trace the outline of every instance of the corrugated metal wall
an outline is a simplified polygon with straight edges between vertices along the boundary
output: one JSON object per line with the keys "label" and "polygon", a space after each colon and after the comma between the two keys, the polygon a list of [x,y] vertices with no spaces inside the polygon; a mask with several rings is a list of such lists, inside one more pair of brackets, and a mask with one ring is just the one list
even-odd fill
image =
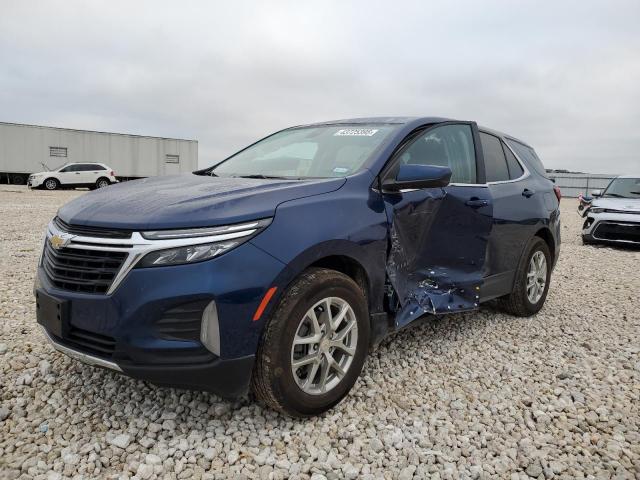
{"label": "corrugated metal wall", "polygon": [[548,173],[547,176],[551,179],[555,180],[556,185],[560,187],[563,196],[568,197],[578,197],[580,193],[584,194],[594,189],[602,189],[606,188],[610,181],[618,175],[588,174],[566,173]]}

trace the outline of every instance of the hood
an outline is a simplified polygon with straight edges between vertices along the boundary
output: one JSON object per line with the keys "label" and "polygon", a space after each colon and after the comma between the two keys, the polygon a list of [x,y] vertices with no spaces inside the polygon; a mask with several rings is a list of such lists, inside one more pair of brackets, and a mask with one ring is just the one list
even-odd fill
{"label": "hood", "polygon": [[628,211],[631,213],[640,213],[640,198],[636,199],[630,198],[617,198],[609,197],[607,198],[601,198],[595,199],[592,203],[592,207],[595,207],[608,209],[622,211]]}
{"label": "hood", "polygon": [[88,193],[64,205],[57,213],[61,220],[70,224],[116,229],[139,230],[181,228],[215,226],[235,223],[273,216],[278,205],[286,201],[338,190],[345,182],[345,178],[329,179],[294,180],[228,178],[184,174],[180,175],[147,178],[114,185]]}

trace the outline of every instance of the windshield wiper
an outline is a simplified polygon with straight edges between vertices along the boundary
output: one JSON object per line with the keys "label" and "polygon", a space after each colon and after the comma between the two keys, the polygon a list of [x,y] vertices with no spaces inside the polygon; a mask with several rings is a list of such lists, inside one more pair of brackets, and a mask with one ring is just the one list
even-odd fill
{"label": "windshield wiper", "polygon": [[250,174],[248,175],[237,175],[232,177],[237,178],[241,178],[260,179],[287,179],[287,177],[277,176],[271,176],[259,174]]}
{"label": "windshield wiper", "polygon": [[606,193],[602,196],[610,196],[618,198],[627,198],[623,195],[622,195],[614,193]]}

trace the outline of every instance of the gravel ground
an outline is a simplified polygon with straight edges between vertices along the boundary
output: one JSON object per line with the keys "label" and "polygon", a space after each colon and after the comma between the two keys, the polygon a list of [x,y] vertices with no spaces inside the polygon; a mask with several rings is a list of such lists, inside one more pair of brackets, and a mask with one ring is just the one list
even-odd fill
{"label": "gravel ground", "polygon": [[83,192],[30,192],[21,187],[0,186],[0,213],[3,219],[0,253],[0,478],[244,478],[387,478],[391,479],[430,478],[640,478],[640,301],[640,251],[582,246],[579,237],[580,221],[574,200],[563,200],[563,247],[544,310],[530,319],[511,318],[487,307],[474,314],[456,315],[419,324],[385,341],[367,360],[362,376],[347,399],[322,418],[295,421],[248,401],[228,403],[211,394],[160,388],[79,363],[53,351],[37,328],[31,288],[43,230],[60,205]]}

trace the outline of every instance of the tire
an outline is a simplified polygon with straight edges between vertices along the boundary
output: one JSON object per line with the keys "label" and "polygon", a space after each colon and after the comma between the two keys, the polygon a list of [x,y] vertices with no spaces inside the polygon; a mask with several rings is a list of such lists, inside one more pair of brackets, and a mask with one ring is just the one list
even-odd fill
{"label": "tire", "polygon": [[11,184],[16,185],[24,185],[27,183],[27,179],[28,177],[23,175],[17,174],[13,174],[15,175],[11,175],[10,180],[11,180]]}
{"label": "tire", "polygon": [[[367,304],[362,290],[351,278],[339,272],[327,269],[311,268],[302,273],[289,287],[268,321],[258,351],[252,378],[252,389],[257,398],[270,407],[294,417],[308,417],[320,414],[332,408],[346,396],[359,376],[368,351],[370,327]],[[341,321],[337,322],[334,336],[347,332],[341,342],[345,348],[351,347],[354,355],[348,355],[344,349],[328,343],[329,336],[325,313],[328,300],[334,317],[343,307],[346,313]],[[294,347],[294,338],[314,336],[312,319],[308,314],[314,307],[318,317],[317,327],[325,328],[325,336],[316,343],[308,342]],[[292,361],[312,357],[317,360],[293,370]],[[339,364],[340,369],[344,368],[343,374],[328,366],[329,355]],[[325,388],[321,389],[323,374],[326,368]],[[301,385],[306,380],[308,386]]]}
{"label": "tire", "polygon": [[102,188],[109,186],[111,184],[109,180],[106,178],[102,177],[98,179],[95,184],[95,188],[99,189]]}
{"label": "tire", "polygon": [[[514,286],[512,292],[508,295],[499,299],[498,302],[501,308],[510,314],[521,317],[527,317],[536,314],[543,306],[547,296],[550,282],[552,263],[550,251],[546,242],[541,238],[536,236],[531,239],[528,244],[517,268]],[[527,283],[533,257],[539,258],[540,254],[544,256],[546,267],[545,283],[542,291],[537,292],[541,295],[535,300],[536,294],[533,300],[529,297]]]}
{"label": "tire", "polygon": [[48,178],[43,182],[42,186],[47,190],[56,190],[60,185],[59,181],[54,178]]}
{"label": "tire", "polygon": [[583,245],[593,245],[597,243],[584,235],[582,235],[582,241]]}

